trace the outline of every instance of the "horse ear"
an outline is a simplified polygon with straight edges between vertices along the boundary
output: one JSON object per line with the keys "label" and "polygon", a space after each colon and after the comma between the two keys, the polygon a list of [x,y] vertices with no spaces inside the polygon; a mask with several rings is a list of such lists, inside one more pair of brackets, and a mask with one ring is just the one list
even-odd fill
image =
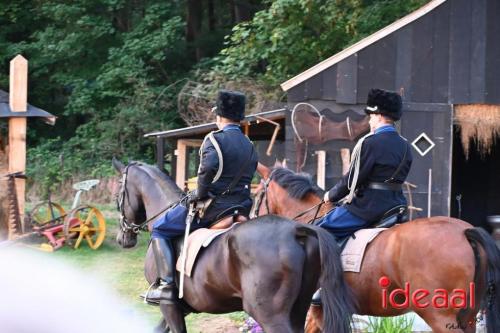
{"label": "horse ear", "polygon": [[125,165],[120,161],[114,157],[112,159],[112,164],[115,169],[120,173],[122,173],[124,168],[125,168]]}
{"label": "horse ear", "polygon": [[257,166],[257,172],[263,179],[267,180],[269,176],[270,172],[270,169],[264,165],[259,162]]}

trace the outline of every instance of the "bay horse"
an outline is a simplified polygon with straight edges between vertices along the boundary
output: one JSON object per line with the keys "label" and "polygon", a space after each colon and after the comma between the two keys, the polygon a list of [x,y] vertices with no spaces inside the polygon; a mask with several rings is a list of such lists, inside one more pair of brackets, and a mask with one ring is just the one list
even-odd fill
{"label": "bay horse", "polygon": [[[305,319],[311,298],[318,285],[323,286],[325,326],[330,333],[350,333],[350,320],[354,307],[347,287],[343,279],[340,255],[331,236],[320,228],[303,225],[281,217],[270,215],[236,225],[226,233],[216,238],[210,246],[201,252],[191,277],[185,276],[183,303],[193,312],[224,313],[244,310],[256,320],[267,333],[292,333],[304,331]],[[124,248],[134,247],[137,242],[137,233],[145,226],[150,232],[156,215],[174,202],[178,202],[183,194],[170,177],[155,167],[140,163],[133,163],[126,166],[114,158],[113,165],[122,176],[118,207],[121,214],[121,225],[116,241]],[[184,317],[186,308],[176,304],[160,304],[163,320],[157,328],[157,332],[186,332]],[[145,262],[145,277],[149,283],[155,282],[157,276],[152,251],[148,250]]]}
{"label": "bay horse", "polygon": [[[480,309],[486,312],[487,333],[500,333],[500,252],[491,236],[481,228],[477,228],[461,220],[442,216],[419,219],[395,226],[383,232],[368,245],[362,264],[360,273],[345,272],[344,276],[347,282],[352,288],[357,306],[356,313],[361,315],[384,316],[397,316],[413,310],[436,332],[458,332],[473,333],[476,328],[476,315]],[[315,221],[315,215],[321,217],[334,208],[332,203],[322,203],[323,191],[316,186],[310,176],[296,173],[284,168],[268,168],[259,163],[257,171],[263,177],[263,186],[254,208],[259,216],[270,213],[293,219],[305,223]],[[439,291],[449,302],[454,291],[462,290],[469,291],[471,282],[475,283],[475,294],[467,293],[467,302],[474,296],[476,301],[473,307],[458,308],[452,307],[420,307],[433,298],[434,291]],[[386,289],[389,281],[391,286],[387,289],[387,295],[397,288],[404,289],[407,283],[410,288],[408,306],[401,310],[391,305],[383,307],[383,285]],[[306,333],[320,332],[322,327],[321,318],[321,307],[312,305],[307,320]],[[428,290],[431,294],[413,303],[412,293],[418,289]],[[396,298],[398,304],[405,300]]]}

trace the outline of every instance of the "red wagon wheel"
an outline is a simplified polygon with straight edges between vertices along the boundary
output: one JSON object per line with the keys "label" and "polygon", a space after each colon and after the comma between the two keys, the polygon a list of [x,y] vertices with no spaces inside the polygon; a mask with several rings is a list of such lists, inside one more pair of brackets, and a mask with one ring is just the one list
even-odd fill
{"label": "red wagon wheel", "polygon": [[68,245],[78,248],[83,240],[87,241],[88,246],[94,250],[100,247],[105,239],[106,225],[105,219],[102,213],[95,207],[87,205],[83,205],[72,210],[64,222],[64,234]]}

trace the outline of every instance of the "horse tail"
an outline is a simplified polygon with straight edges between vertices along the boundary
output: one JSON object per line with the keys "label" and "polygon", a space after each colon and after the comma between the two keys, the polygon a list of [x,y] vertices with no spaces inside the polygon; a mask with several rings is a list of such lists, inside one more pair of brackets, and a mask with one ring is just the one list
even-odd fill
{"label": "horse tail", "polygon": [[324,324],[323,331],[327,332],[346,333],[351,332],[351,326],[352,316],[355,311],[355,302],[350,288],[344,280],[342,263],[340,257],[340,250],[337,245],[335,239],[326,231],[322,228],[302,225],[297,228],[305,228],[312,229],[317,237],[320,251],[320,259],[321,273],[319,282],[321,287],[321,297],[323,309]]}
{"label": "horse tail", "polygon": [[[477,249],[477,244],[480,244],[486,254],[486,296],[481,308],[485,310],[486,318],[487,333],[496,333],[500,332],[500,252],[493,239],[484,229],[475,227],[464,231],[466,237],[473,249],[476,262],[476,268],[474,278],[475,285],[478,285],[480,276],[479,272],[481,267],[481,258]],[[462,324],[465,313],[460,312],[457,316],[457,322]]]}

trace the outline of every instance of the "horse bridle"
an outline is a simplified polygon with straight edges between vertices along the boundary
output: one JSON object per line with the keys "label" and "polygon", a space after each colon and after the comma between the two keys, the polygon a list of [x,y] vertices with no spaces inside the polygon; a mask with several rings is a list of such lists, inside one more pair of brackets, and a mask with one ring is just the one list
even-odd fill
{"label": "horse bridle", "polygon": [[125,200],[129,200],[129,194],[127,190],[127,186],[128,172],[130,167],[138,163],[132,162],[126,166],[122,174],[120,182],[120,190],[117,195],[117,208],[120,213],[120,218],[119,225],[123,233],[124,232],[128,232],[132,231],[133,233],[138,234],[147,224],[147,219],[144,223],[138,224],[132,223],[128,221],[125,215]]}
{"label": "horse bridle", "polygon": [[123,232],[127,232],[131,231],[136,234],[139,234],[140,231],[146,231],[149,222],[155,219],[168,210],[179,203],[181,201],[185,199],[185,197],[180,200],[173,203],[169,205],[156,214],[150,218],[139,224],[129,222],[125,215],[124,207],[125,197],[128,201],[129,195],[126,187],[128,178],[128,172],[130,167],[136,165],[141,165],[137,162],[132,162],[126,166],[121,178],[120,183],[120,190],[117,195],[117,208],[120,213],[120,227]]}
{"label": "horse bridle", "polygon": [[[255,210],[254,217],[258,217],[261,205],[264,200],[266,206],[267,214],[270,214],[270,211],[268,197],[268,188],[273,176],[273,171],[272,170],[267,179],[263,181],[263,191],[260,192],[256,200]],[[294,220],[302,216],[315,209],[316,211],[314,217],[310,220],[305,223],[309,224],[313,224],[318,219],[318,215],[321,208],[325,201],[321,200],[321,202],[315,205],[296,215],[293,219]],[[325,214],[326,216],[330,211]]]}

